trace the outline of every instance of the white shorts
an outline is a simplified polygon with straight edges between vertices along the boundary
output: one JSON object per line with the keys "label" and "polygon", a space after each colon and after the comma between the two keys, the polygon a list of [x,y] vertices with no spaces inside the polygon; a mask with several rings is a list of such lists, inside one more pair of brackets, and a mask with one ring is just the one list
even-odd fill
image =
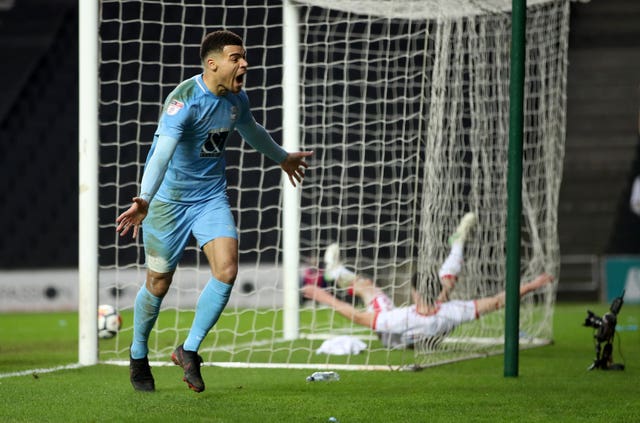
{"label": "white shorts", "polygon": [[402,334],[409,337],[430,337],[444,334],[449,332],[462,323],[478,319],[476,301],[450,301],[438,304],[436,312],[430,315],[424,315],[417,312],[415,305],[403,307],[394,307],[392,302],[385,294],[381,293],[369,304],[369,310],[375,313],[373,328],[377,332]]}

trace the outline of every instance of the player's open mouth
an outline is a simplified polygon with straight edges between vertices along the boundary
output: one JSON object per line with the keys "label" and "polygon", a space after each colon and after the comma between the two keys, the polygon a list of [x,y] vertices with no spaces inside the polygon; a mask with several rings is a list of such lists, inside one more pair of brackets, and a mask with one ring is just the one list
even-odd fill
{"label": "player's open mouth", "polygon": [[237,84],[242,85],[244,80],[244,74],[241,74],[236,76],[235,80]]}

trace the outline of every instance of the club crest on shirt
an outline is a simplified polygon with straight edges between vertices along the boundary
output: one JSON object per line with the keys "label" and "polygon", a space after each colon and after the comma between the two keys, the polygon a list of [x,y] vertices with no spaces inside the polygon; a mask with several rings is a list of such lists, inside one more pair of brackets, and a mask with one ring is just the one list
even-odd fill
{"label": "club crest on shirt", "polygon": [[238,109],[236,106],[232,106],[231,109],[230,117],[231,121],[236,121],[238,116]]}
{"label": "club crest on shirt", "polygon": [[167,108],[166,113],[171,116],[175,115],[184,107],[184,103],[179,101],[175,99],[172,99]]}

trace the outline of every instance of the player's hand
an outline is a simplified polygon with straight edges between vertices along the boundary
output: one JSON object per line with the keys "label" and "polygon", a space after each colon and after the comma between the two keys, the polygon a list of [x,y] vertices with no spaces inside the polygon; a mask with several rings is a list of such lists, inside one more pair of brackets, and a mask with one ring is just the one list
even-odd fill
{"label": "player's hand", "polygon": [[322,289],[316,285],[310,284],[305,284],[301,289],[303,296],[308,299],[314,299],[317,295],[318,291],[322,291]]}
{"label": "player's hand", "polygon": [[120,233],[120,236],[125,236],[133,227],[133,238],[137,238],[140,225],[148,213],[148,207],[149,205],[147,201],[139,197],[133,197],[133,202],[129,209],[121,214],[116,220],[117,225],[116,231]]}
{"label": "player's hand", "polygon": [[293,153],[289,153],[286,157],[280,164],[280,165],[284,172],[286,172],[292,185],[295,187],[296,186],[296,182],[301,183],[305,173],[304,171],[308,166],[307,162],[306,164],[305,158],[311,156],[314,152],[297,152]]}

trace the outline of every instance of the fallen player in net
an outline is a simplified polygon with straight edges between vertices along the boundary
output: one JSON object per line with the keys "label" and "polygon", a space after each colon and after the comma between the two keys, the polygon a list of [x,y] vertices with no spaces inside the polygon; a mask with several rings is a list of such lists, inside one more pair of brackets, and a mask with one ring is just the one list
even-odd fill
{"label": "fallen player in net", "polygon": [[[451,251],[439,271],[440,293],[434,302],[428,302],[417,290],[417,274],[412,277],[412,305],[396,307],[391,299],[367,277],[353,273],[340,262],[338,244],[333,244],[328,247],[325,256],[325,280],[334,280],[338,286],[348,289],[366,305],[366,309],[359,309],[348,303],[337,298],[322,288],[314,284],[307,284],[302,287],[302,293],[307,298],[331,307],[340,314],[357,324],[367,327],[375,331],[386,346],[393,347],[400,345],[410,346],[416,339],[426,339],[446,335],[460,324],[478,319],[483,315],[505,307],[505,291],[490,296],[469,300],[449,300],[449,295],[454,288],[462,267],[464,243],[466,236],[475,224],[476,219],[474,213],[467,213],[450,239]],[[553,282],[553,277],[545,272],[534,279],[520,286],[520,298]]]}

